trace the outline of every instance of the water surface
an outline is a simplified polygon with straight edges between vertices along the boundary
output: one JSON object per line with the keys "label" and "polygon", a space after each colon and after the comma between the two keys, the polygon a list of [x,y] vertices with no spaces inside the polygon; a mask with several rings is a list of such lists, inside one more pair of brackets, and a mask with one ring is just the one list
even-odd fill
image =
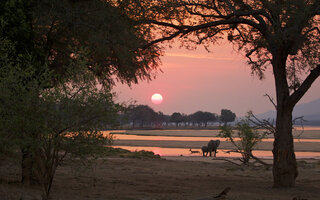
{"label": "water surface", "polygon": [[[157,154],[161,156],[202,156],[202,153],[194,153],[192,155],[189,149],[181,148],[167,148],[157,147],[137,146],[114,146],[112,147],[126,149],[132,151],[141,151],[139,150],[151,151],[155,154]],[[304,158],[311,158],[320,159],[320,152],[294,152],[296,153],[296,157],[301,159]],[[265,151],[256,150],[252,152],[255,157],[271,159],[273,158],[272,152],[270,151]],[[218,149],[217,156],[218,157],[241,157],[241,154],[233,152],[229,153],[227,153],[228,149]],[[197,150],[200,152],[202,151],[200,149],[192,149],[192,151],[196,151]]]}

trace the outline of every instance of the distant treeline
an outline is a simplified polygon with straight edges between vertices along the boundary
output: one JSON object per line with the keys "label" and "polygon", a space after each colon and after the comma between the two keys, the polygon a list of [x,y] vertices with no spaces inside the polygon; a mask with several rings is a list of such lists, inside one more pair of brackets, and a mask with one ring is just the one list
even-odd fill
{"label": "distant treeline", "polygon": [[171,115],[167,115],[160,112],[155,112],[153,109],[146,105],[130,105],[120,116],[120,120],[119,120],[121,128],[157,128],[180,127],[208,127],[221,124],[226,124],[235,121],[237,115],[230,110],[226,109],[222,109],[219,115],[215,113],[200,111],[188,115],[183,113],[175,112]]}

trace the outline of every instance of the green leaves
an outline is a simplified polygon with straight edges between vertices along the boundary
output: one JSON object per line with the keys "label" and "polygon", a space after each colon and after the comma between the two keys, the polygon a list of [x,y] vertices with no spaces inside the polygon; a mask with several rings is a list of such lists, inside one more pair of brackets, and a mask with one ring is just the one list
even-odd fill
{"label": "green leaves", "polygon": [[250,161],[249,160],[252,155],[252,151],[257,144],[265,137],[266,133],[262,133],[258,130],[250,126],[249,121],[247,120],[241,120],[233,129],[233,127],[225,125],[220,127],[220,131],[219,136],[222,137],[227,138],[236,148],[235,152],[241,153],[242,155],[242,160],[245,164]]}

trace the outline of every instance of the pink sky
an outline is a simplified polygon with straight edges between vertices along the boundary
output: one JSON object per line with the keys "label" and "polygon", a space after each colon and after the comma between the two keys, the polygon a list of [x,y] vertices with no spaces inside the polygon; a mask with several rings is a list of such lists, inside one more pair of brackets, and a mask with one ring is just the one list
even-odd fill
{"label": "pink sky", "polygon": [[[187,114],[193,113],[199,110],[220,114],[220,110],[224,108],[232,110],[239,116],[243,116],[250,110],[257,114],[265,112],[274,108],[265,95],[267,93],[275,98],[275,91],[272,73],[269,71],[266,75],[266,79],[261,81],[255,76],[251,75],[250,67],[246,63],[246,59],[235,51],[230,44],[225,42],[212,48],[210,54],[200,46],[197,50],[189,50],[174,48],[165,50],[165,55],[161,57],[163,73],[159,72],[156,79],[150,82],[144,81],[130,88],[119,83],[114,89],[118,94],[117,102],[129,102],[136,99],[137,104],[143,104],[148,105],[156,111],[160,111],[170,115],[174,112],[179,112]],[[305,103],[320,98],[320,79],[318,79],[299,103]],[[151,96],[155,93],[160,93],[163,97],[163,102],[157,106],[151,102]]]}

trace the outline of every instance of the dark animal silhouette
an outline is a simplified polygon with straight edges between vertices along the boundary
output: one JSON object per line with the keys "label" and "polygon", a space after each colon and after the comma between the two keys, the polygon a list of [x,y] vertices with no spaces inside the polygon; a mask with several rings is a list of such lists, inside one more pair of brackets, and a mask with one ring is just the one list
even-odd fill
{"label": "dark animal silhouette", "polygon": [[208,155],[209,150],[207,146],[202,146],[201,151],[202,149],[203,157],[204,157]]}
{"label": "dark animal silhouette", "polygon": [[197,150],[193,151],[190,147],[189,152],[190,150],[191,154],[195,153],[199,153],[201,152]]}
{"label": "dark animal silhouette", "polygon": [[220,140],[210,140],[208,143],[209,156],[211,157],[212,155],[213,150],[214,152],[214,157],[216,157],[217,149],[220,144]]}

